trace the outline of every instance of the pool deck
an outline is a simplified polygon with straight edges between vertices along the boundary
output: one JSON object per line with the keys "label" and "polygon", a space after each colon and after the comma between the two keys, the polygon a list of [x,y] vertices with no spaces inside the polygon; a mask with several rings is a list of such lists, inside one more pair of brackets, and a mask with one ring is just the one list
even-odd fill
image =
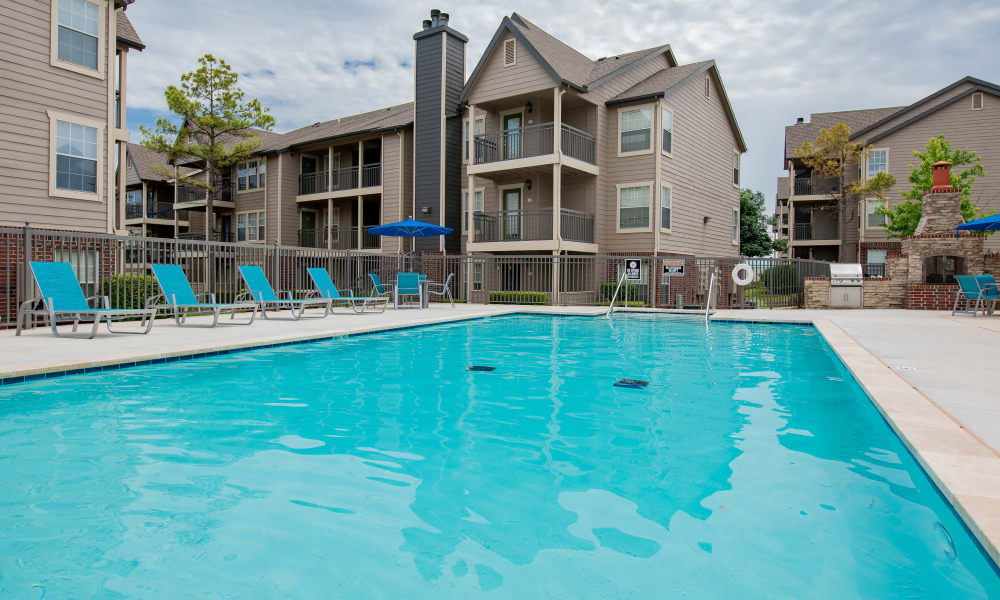
{"label": "pool deck", "polygon": [[[963,518],[992,557],[1000,565],[1000,378],[992,370],[1000,368],[1000,317],[950,316],[948,312],[887,310],[719,310],[712,319],[809,322],[813,323],[873,400],[873,402]],[[425,310],[389,310],[382,314],[358,315],[340,310],[326,318],[257,320],[252,326],[222,325],[213,329],[177,327],[172,320],[158,320],[149,335],[110,335],[104,327],[95,339],[54,338],[47,327],[26,331],[18,340],[11,329],[0,331],[0,380],[15,382],[20,378],[213,352],[367,333],[515,313],[602,315],[606,310],[593,307],[544,307],[460,304],[453,308],[441,304]],[[189,323],[208,322],[208,317],[194,317]]]}

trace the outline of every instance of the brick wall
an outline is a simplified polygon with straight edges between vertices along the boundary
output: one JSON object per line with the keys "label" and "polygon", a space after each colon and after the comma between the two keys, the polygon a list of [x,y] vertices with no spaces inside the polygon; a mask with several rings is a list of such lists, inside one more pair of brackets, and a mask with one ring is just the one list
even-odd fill
{"label": "brick wall", "polygon": [[951,310],[958,290],[958,285],[908,285],[906,291],[906,308],[913,310]]}

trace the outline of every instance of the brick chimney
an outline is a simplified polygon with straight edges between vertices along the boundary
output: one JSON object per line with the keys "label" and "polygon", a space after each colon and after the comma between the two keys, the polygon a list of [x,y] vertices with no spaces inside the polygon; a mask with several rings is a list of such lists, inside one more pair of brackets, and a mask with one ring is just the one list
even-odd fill
{"label": "brick chimney", "polygon": [[922,217],[915,230],[914,235],[949,234],[954,234],[954,228],[965,222],[961,213],[961,193],[950,184],[950,172],[951,162],[942,161],[932,164],[932,187],[922,200]]}

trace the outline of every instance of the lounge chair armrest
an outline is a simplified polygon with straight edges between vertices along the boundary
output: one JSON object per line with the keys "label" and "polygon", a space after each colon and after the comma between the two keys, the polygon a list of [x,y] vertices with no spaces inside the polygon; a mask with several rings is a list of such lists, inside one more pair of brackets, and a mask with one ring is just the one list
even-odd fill
{"label": "lounge chair armrest", "polygon": [[352,289],[349,288],[345,289],[338,290],[338,294],[339,293],[343,296],[353,297],[354,293]]}
{"label": "lounge chair armrest", "polygon": [[85,299],[89,303],[94,299],[100,300],[100,306],[94,307],[97,308],[110,309],[110,300],[108,296],[92,296]]}
{"label": "lounge chair armrest", "polygon": [[214,292],[204,292],[206,293],[196,294],[196,298],[207,297],[208,303],[215,304],[216,302],[216,296]]}
{"label": "lounge chair armrest", "polygon": [[233,301],[234,303],[247,302],[257,302],[256,297],[255,299],[249,291],[243,291],[236,295]]}
{"label": "lounge chair armrest", "polygon": [[147,298],[144,304],[145,309],[149,309],[154,306],[160,305],[164,305],[168,303],[167,299],[165,295],[161,293]]}
{"label": "lounge chair armrest", "polygon": [[300,292],[300,297],[304,299],[308,299],[317,298],[321,297],[319,290],[306,290]]}

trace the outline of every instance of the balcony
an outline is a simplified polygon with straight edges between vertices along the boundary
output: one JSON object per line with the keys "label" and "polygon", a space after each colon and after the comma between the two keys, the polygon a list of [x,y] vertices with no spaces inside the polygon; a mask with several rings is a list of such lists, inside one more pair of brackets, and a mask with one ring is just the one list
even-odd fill
{"label": "balcony", "polygon": [[332,178],[329,170],[303,174],[299,176],[299,195],[307,195],[342,191],[381,186],[382,182],[381,178],[382,172],[381,163],[373,163],[360,168],[356,166],[332,170]]}
{"label": "balcony", "polygon": [[[204,231],[199,232],[189,232],[181,233],[176,236],[176,239],[181,240],[204,241],[207,239]],[[208,237],[208,241],[223,242],[233,242],[233,234],[230,232],[211,232]]]}
{"label": "balcony", "polygon": [[[538,208],[489,212],[478,212],[474,214],[474,243],[537,241],[551,241],[553,237],[553,210],[549,208]],[[587,243],[594,243],[594,215],[563,208],[560,212],[561,236],[563,240]]]}
{"label": "balcony", "polygon": [[[188,204],[187,208],[203,206],[207,205],[208,193],[206,189],[191,185],[185,184],[180,184],[177,189],[177,204]],[[233,208],[236,192],[235,185],[226,181],[224,184],[220,185],[215,194],[214,203],[221,207]]]}
{"label": "balcony", "polygon": [[[474,136],[474,165],[480,165],[552,155],[554,154],[554,123],[549,122],[484,133]],[[596,166],[596,140],[594,136],[564,123],[561,128],[561,144],[564,156]]]}
{"label": "balcony", "polygon": [[839,193],[839,182],[836,178],[818,177],[810,177],[808,178],[795,178],[793,188],[793,194],[797,196],[820,195],[830,195]]}
{"label": "balcony", "polygon": [[327,228],[303,229],[298,230],[298,246],[308,248],[327,248],[330,238],[328,233],[332,233],[332,241],[329,245],[331,249],[346,250],[353,250],[357,249],[372,250],[381,248],[381,236],[370,234],[368,230],[376,225],[362,227],[361,248],[358,244],[358,227],[333,227],[332,232],[328,232]]}
{"label": "balcony", "polygon": [[[155,201],[151,203],[147,203],[146,217],[149,219],[174,220],[174,204],[160,201]],[[126,220],[143,218],[141,202],[128,202],[126,205]],[[184,216],[180,214],[181,220],[186,220]]]}
{"label": "balcony", "polygon": [[836,223],[826,222],[818,222],[816,223],[795,223],[793,229],[793,241],[834,241],[839,240],[839,233]]}

